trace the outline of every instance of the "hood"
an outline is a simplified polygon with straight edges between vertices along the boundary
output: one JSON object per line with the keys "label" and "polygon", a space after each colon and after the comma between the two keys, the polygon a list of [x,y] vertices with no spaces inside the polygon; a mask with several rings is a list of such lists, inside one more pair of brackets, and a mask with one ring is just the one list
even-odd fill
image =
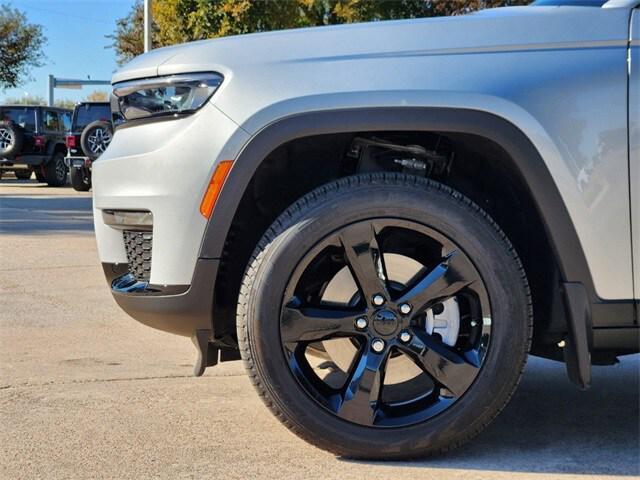
{"label": "hood", "polygon": [[[602,9],[594,7],[507,7],[486,10],[469,15],[411,20],[387,21],[288,30],[236,36],[193,42],[155,50],[134,59],[113,76],[113,83],[129,79],[196,71],[217,71],[228,77],[245,66],[298,62],[325,62],[391,56],[468,53],[475,50],[484,51],[488,49],[497,51],[518,49],[535,45],[571,43],[593,40],[592,21]],[[603,26],[600,41],[625,40],[625,32],[611,33],[617,31]]]}

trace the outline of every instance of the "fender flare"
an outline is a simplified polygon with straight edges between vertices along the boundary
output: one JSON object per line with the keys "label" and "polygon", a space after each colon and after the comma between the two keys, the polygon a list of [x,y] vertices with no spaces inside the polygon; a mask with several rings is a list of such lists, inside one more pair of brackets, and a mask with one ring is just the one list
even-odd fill
{"label": "fender flare", "polygon": [[201,258],[220,258],[228,232],[243,194],[259,165],[278,146],[295,139],[315,135],[369,131],[430,131],[473,134],[490,139],[502,147],[512,158],[525,181],[544,225],[558,264],[563,282],[583,283],[592,304],[599,301],[594,286],[587,262],[572,221],[556,185],[543,159],[529,138],[518,128],[506,119],[490,113],[469,109],[433,107],[380,107],[308,112],[283,118],[268,125],[256,133],[247,143],[239,154],[218,198],[214,213],[207,224],[200,253]]}
{"label": "fender flare", "polygon": [[42,164],[46,164],[52,159],[55,152],[58,149],[63,150],[61,151],[66,152],[66,146],[64,143],[57,141],[50,141],[47,146],[46,153],[47,159]]}

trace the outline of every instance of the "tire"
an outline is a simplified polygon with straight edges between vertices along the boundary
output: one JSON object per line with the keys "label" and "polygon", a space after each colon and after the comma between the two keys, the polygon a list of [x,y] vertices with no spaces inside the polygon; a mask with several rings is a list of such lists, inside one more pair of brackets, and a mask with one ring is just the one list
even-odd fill
{"label": "tire", "polygon": [[28,180],[31,178],[32,172],[31,170],[15,170],[14,173],[16,177],[17,178],[23,180]]}
{"label": "tire", "polygon": [[23,130],[18,126],[12,122],[8,121],[0,121],[0,157],[11,159],[13,158],[21,151],[24,139]]}
{"label": "tire", "polygon": [[61,151],[55,154],[45,166],[45,182],[52,187],[61,187],[67,185],[67,174],[68,170],[64,162],[64,155]]}
{"label": "tire", "polygon": [[113,136],[113,129],[111,123],[99,120],[91,123],[83,130],[80,140],[80,145],[84,153],[92,160],[97,159],[107,148]]}
{"label": "tire", "polygon": [[89,176],[85,173],[84,169],[70,168],[70,175],[72,187],[77,191],[89,191],[91,187],[91,180]]}
{"label": "tire", "polygon": [[46,183],[46,178],[44,174],[42,172],[43,168],[42,166],[38,166],[34,168],[34,172],[36,177],[36,180],[40,183]]}
{"label": "tire", "polygon": [[[251,258],[242,283],[237,312],[238,341],[244,364],[258,393],[273,414],[295,434],[318,447],[341,456],[364,459],[408,459],[446,451],[469,441],[493,420],[508,402],[520,379],[531,341],[533,316],[529,289],[524,269],[511,243],[493,220],[467,197],[437,182],[399,174],[370,174],[345,178],[321,187],[294,203],[268,229]],[[310,370],[306,354],[309,340],[329,332],[351,331],[355,354],[343,386],[316,386],[323,381]],[[356,292],[349,304],[349,316],[331,316],[309,308],[331,284],[321,283],[321,271],[351,270]],[[418,252],[422,266],[416,283],[394,286],[386,265],[391,252]],[[460,314],[448,323],[446,331],[436,332],[434,323],[429,326],[430,315],[452,303],[482,316],[479,323]],[[408,383],[387,386],[385,372],[398,357],[423,366]],[[411,396],[411,411],[403,401],[383,403],[387,391]],[[370,285],[383,285],[387,303],[375,308],[377,298],[365,294],[376,290]],[[404,387],[418,381],[432,389],[427,396]],[[438,291],[437,297],[423,313],[416,304]],[[403,297],[415,302],[412,311],[405,316],[400,313]],[[381,353],[375,353],[373,337],[385,335]],[[442,338],[457,321],[459,331],[452,340]],[[365,309],[366,331],[358,331],[360,319],[358,309]],[[316,315],[311,333],[297,327]],[[364,243],[356,243],[354,233],[373,236]],[[376,265],[374,276],[364,274],[369,264]],[[376,390],[378,372],[385,386]],[[415,248],[414,242],[422,242],[430,248]],[[301,284],[305,295],[296,296]],[[468,275],[473,283],[460,282]],[[445,293],[458,292],[445,300]]]}

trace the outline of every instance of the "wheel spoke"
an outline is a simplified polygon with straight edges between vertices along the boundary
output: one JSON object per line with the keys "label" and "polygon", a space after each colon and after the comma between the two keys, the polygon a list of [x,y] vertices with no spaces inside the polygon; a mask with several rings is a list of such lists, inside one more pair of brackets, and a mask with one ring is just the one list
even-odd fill
{"label": "wheel spoke", "polygon": [[350,375],[342,394],[342,401],[338,407],[337,415],[344,419],[357,423],[368,425],[373,425],[380,406],[380,396],[384,379],[384,374],[388,352],[388,348],[379,354],[372,351],[368,342],[352,366]]}
{"label": "wheel spoke", "polygon": [[287,343],[308,342],[318,341],[340,336],[353,336],[360,333],[355,326],[356,319],[365,313],[351,310],[324,308],[300,308],[292,306],[288,306],[283,308],[283,314],[281,318],[281,334],[283,342]]}
{"label": "wheel spoke", "polygon": [[478,280],[478,276],[474,267],[465,256],[454,251],[448,255],[433,269],[429,271],[411,288],[397,300],[397,304],[406,303],[412,304],[414,312],[421,312],[434,304],[445,300],[456,295],[462,290]]}
{"label": "wheel spoke", "polygon": [[412,339],[408,344],[398,346],[407,354],[424,370],[435,380],[449,390],[456,396],[462,395],[473,381],[479,371],[478,367],[467,362],[463,356],[455,352],[451,348],[425,332],[414,329]]}
{"label": "wheel spoke", "polygon": [[345,251],[345,259],[356,282],[369,305],[373,296],[379,294],[383,295],[388,302],[389,298],[386,282],[386,273],[383,254],[379,246],[374,225],[370,223],[363,222],[348,227],[339,234],[340,241]]}

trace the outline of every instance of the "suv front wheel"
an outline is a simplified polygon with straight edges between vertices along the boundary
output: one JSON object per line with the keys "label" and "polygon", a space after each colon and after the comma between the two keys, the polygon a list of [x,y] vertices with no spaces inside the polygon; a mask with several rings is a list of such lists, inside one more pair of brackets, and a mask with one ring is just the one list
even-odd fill
{"label": "suv front wheel", "polygon": [[323,186],[298,201],[277,219],[262,238],[245,273],[238,306],[238,339],[243,359],[253,383],[268,407],[295,434],[323,449],[351,458],[402,459],[443,451],[464,443],[485,427],[506,404],[520,380],[532,334],[532,306],[526,276],[514,248],[494,221],[469,199],[442,184],[410,176],[394,174],[374,174],[346,178]]}
{"label": "suv front wheel", "polygon": [[67,181],[67,168],[64,162],[64,154],[58,151],[44,167],[45,173],[45,180],[48,185],[54,187],[60,187],[66,185]]}

